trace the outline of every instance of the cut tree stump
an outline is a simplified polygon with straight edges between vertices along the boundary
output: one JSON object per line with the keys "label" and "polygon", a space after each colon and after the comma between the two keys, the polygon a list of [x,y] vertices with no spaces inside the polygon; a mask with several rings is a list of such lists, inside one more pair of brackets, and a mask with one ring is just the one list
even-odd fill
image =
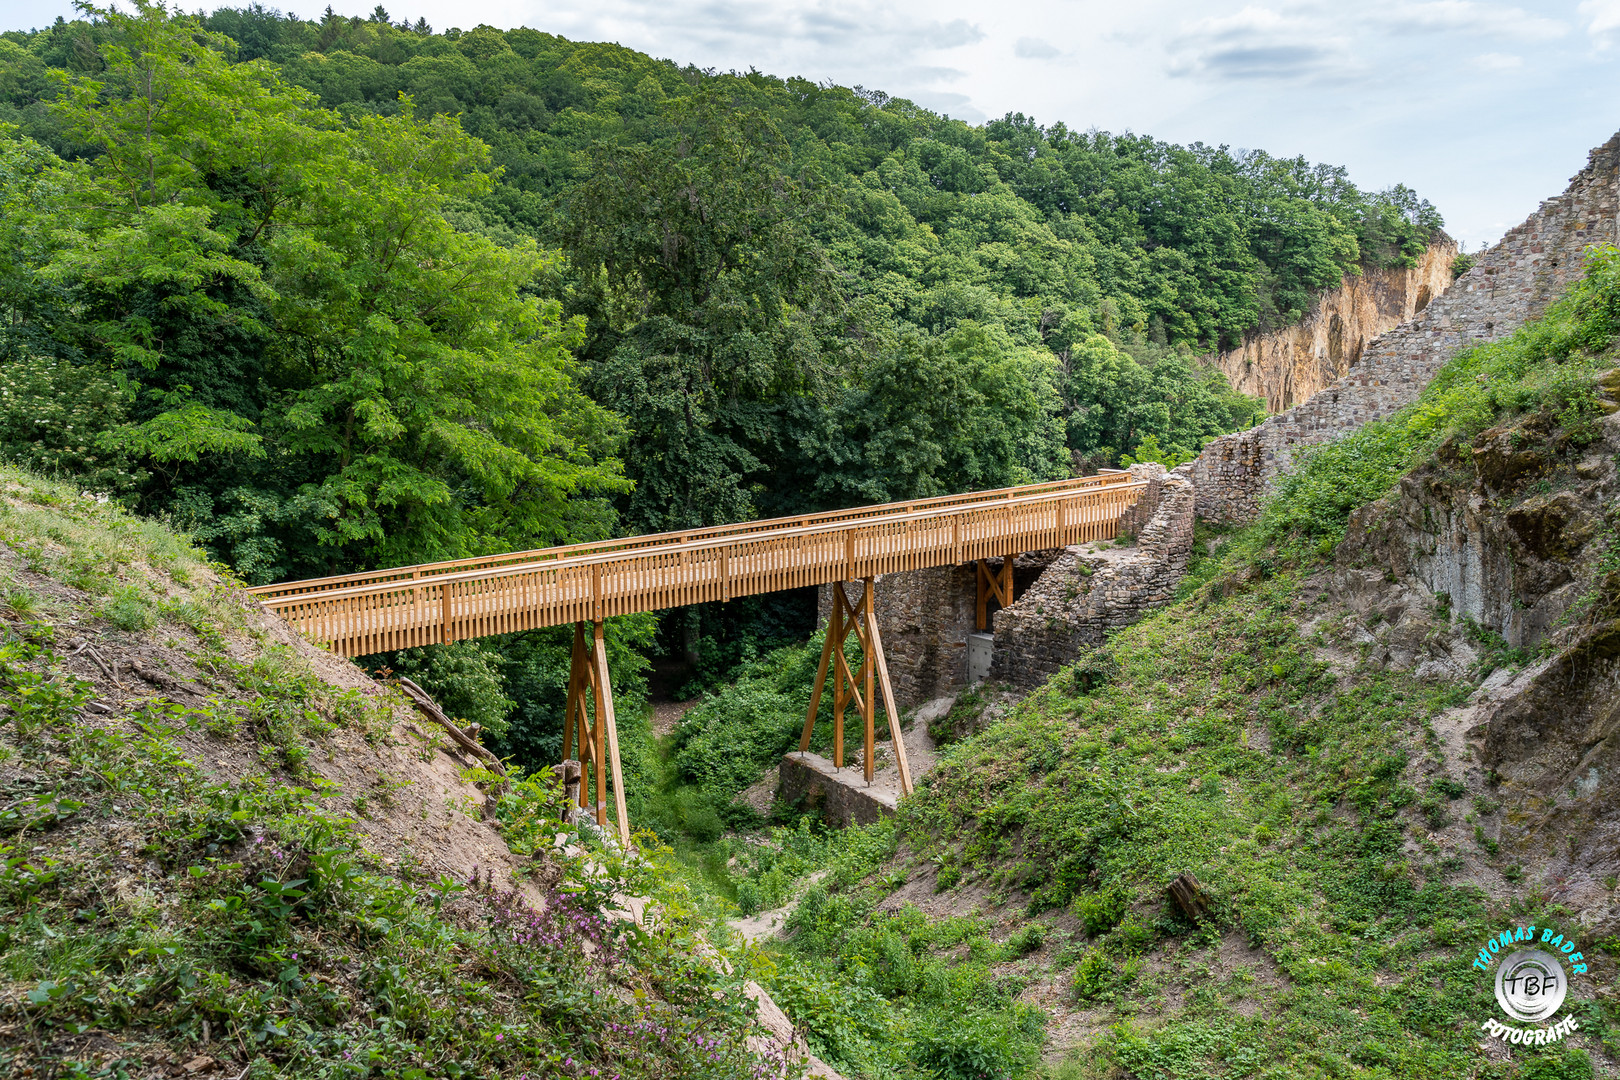
{"label": "cut tree stump", "polygon": [[1182,873],[1168,886],[1168,894],[1174,905],[1184,917],[1195,924],[1199,924],[1209,917],[1209,900],[1203,888],[1194,875],[1190,873]]}
{"label": "cut tree stump", "polygon": [[561,820],[563,824],[571,824],[577,807],[582,774],[582,763],[575,759],[570,759],[552,767],[554,774],[562,785],[564,796]]}

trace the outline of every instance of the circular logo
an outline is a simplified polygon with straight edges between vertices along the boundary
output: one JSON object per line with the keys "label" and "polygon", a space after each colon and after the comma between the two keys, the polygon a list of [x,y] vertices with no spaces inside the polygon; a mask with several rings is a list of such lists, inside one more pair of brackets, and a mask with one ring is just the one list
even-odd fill
{"label": "circular logo", "polygon": [[1541,1021],[1555,1014],[1564,1001],[1568,988],[1563,969],[1557,958],[1539,949],[1515,951],[1501,960],[1495,979],[1495,994],[1500,1007],[1510,1018],[1523,1022]]}

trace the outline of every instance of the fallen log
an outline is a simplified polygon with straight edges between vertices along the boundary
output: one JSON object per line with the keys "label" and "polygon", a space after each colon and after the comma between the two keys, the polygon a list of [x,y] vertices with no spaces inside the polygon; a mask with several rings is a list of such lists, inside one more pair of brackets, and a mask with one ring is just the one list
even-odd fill
{"label": "fallen log", "polygon": [[1199,924],[1210,916],[1208,896],[1194,875],[1190,873],[1183,873],[1170,883],[1168,890],[1169,897],[1182,915],[1194,924]]}
{"label": "fallen log", "polygon": [[411,700],[417,709],[444,729],[456,744],[486,764],[492,772],[505,779],[507,774],[503,764],[496,756],[456,726],[423,689],[408,678],[399,677],[395,681]]}

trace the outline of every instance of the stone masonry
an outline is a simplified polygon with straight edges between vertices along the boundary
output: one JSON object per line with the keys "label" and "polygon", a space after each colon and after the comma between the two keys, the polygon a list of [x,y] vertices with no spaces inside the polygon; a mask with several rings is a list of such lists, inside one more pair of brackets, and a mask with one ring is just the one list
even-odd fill
{"label": "stone masonry", "polygon": [[776,798],[786,805],[810,812],[819,811],[827,824],[836,827],[872,824],[893,813],[900,793],[888,785],[865,785],[862,770],[851,767],[837,769],[831,761],[817,754],[791,752],[781,761]]}
{"label": "stone masonry", "polygon": [[[876,579],[874,602],[897,708],[907,709],[965,681],[967,635],[975,630],[975,567],[969,565],[936,567],[883,575]],[[831,615],[831,585],[818,589],[818,625],[826,626]],[[844,583],[847,597],[859,606],[863,585],[859,581]]]}
{"label": "stone masonry", "polygon": [[1024,687],[1038,686],[1076,658],[1084,647],[1101,643],[1108,632],[1132,624],[1153,608],[1168,602],[1187,564],[1193,541],[1195,494],[1186,465],[1169,474],[1158,464],[1131,466],[1133,477],[1149,481],[1141,499],[1122,521],[1121,537],[1136,532],[1135,543],[1124,548],[1091,544],[1066,548],[1015,604],[996,613],[994,623],[996,643],[991,676]]}
{"label": "stone masonry", "polygon": [[1413,319],[1368,342],[1362,356],[1344,376],[1297,407],[1270,418],[1254,428],[1213,440],[1192,465],[1198,516],[1218,523],[1251,519],[1267,487],[1287,465],[1296,448],[1328,441],[1369,421],[1383,418],[1415,400],[1439,368],[1463,348],[1504,337],[1540,314],[1583,270],[1585,249],[1594,244],[1620,242],[1620,138],[1620,133],[1590,153],[1588,166],[1574,177],[1565,193],[1548,201],[1480,258],[1474,267]]}
{"label": "stone masonry", "polygon": [[[976,629],[977,568],[972,563],[880,575],[876,580],[874,601],[897,708],[904,710],[935,698],[967,682],[967,639]],[[1034,582],[1058,553],[1040,552],[1018,556],[1014,569],[1014,596]],[[831,613],[831,585],[818,589],[818,625],[826,626]],[[858,605],[863,585],[858,581],[843,583],[848,597]],[[1001,560],[990,560],[992,570],[998,567]]]}

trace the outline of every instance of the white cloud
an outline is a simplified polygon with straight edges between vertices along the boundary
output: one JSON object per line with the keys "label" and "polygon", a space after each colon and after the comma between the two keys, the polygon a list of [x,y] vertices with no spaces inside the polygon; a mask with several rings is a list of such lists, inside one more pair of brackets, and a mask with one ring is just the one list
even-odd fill
{"label": "white cloud", "polygon": [[1569,27],[1562,21],[1531,14],[1519,8],[1461,0],[1431,0],[1420,3],[1401,2],[1386,8],[1381,15],[1376,8],[1367,12],[1368,20],[1394,33],[1417,33],[1467,34],[1537,41],[1555,40],[1567,34]]}
{"label": "white cloud", "polygon": [[1166,43],[1170,57],[1168,69],[1173,76],[1196,76],[1217,80],[1303,80],[1344,77],[1356,68],[1349,37],[1312,11],[1283,11],[1250,5],[1231,15],[1207,17],[1183,24],[1179,32]]}
{"label": "white cloud", "polygon": [[[1405,48],[1443,49],[1448,42],[1470,39],[1499,40],[1511,47],[1551,42],[1568,34],[1569,25],[1516,7],[1468,0],[1378,0],[1353,6],[1316,0],[1284,0],[1275,7],[1250,4],[1232,13],[1207,16],[1180,24],[1162,38],[1171,74],[1214,80],[1258,80],[1331,83],[1377,76],[1381,67],[1391,74],[1390,51]],[[1480,56],[1475,66],[1489,71],[1517,65],[1499,49]],[[1615,8],[1614,24],[1620,27],[1620,0],[1586,0]]]}
{"label": "white cloud", "polygon": [[1478,55],[1475,59],[1475,64],[1479,69],[1489,72],[1499,73],[1518,70],[1524,68],[1524,61],[1522,56],[1492,52]]}
{"label": "white cloud", "polygon": [[1014,53],[1018,58],[1027,59],[1053,59],[1062,55],[1060,50],[1045,40],[1031,37],[1019,37],[1015,45]]}
{"label": "white cloud", "polygon": [[1578,13],[1587,20],[1587,31],[1591,36],[1600,40],[1600,44],[1607,44],[1606,39],[1620,31],[1620,0],[1582,0],[1578,7]]}

